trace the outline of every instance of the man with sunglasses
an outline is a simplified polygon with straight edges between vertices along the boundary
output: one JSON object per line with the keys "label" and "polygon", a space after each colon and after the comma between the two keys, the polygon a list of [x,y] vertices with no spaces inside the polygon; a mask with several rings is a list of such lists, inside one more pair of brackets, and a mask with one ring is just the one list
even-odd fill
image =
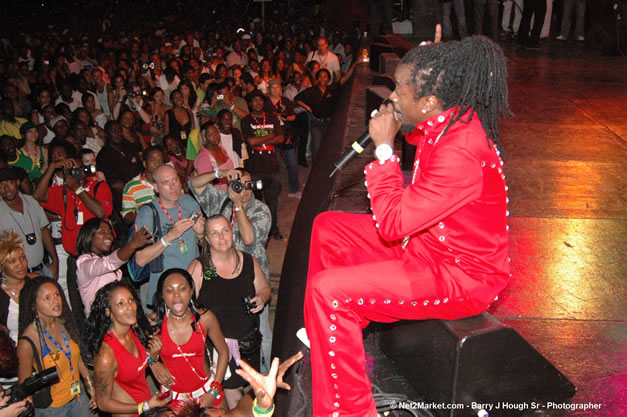
{"label": "man with sunglasses", "polygon": [[[2,199],[0,203],[0,230],[5,231],[14,230],[23,240],[25,253],[28,260],[28,272],[33,272],[57,279],[58,273],[58,258],[56,249],[48,226],[49,222],[42,207],[29,195],[25,195],[19,192],[19,186],[20,176],[15,167],[0,168],[0,195]],[[51,261],[49,265],[44,265],[44,251],[48,254]]]}

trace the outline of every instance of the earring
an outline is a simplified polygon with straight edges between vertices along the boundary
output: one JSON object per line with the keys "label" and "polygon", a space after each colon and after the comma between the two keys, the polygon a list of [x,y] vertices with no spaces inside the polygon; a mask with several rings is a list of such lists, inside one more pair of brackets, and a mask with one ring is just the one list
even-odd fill
{"label": "earring", "polygon": [[423,112],[421,113],[427,113],[427,110],[423,108],[421,111]]}

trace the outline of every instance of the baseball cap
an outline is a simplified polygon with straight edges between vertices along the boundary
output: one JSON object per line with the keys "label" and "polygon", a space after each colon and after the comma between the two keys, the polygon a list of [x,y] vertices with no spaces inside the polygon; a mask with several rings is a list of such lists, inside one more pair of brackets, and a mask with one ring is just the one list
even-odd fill
{"label": "baseball cap", "polygon": [[276,85],[281,85],[281,83],[279,79],[273,78],[268,82],[268,86],[271,87],[272,87]]}
{"label": "baseball cap", "polygon": [[198,114],[202,116],[209,117],[216,117],[216,113],[215,110],[209,108],[205,108],[198,111]]}
{"label": "baseball cap", "polygon": [[249,34],[245,34],[243,35],[242,36],[242,40],[249,40],[251,39],[251,35]]}
{"label": "baseball cap", "polygon": [[59,121],[64,120],[67,122],[67,120],[64,116],[58,115],[50,121],[50,125],[54,128],[54,127]]}

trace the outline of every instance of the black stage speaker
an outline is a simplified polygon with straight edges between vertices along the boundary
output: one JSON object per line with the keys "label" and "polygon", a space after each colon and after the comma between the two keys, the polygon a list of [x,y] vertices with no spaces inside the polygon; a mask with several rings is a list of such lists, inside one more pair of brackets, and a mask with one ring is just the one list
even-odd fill
{"label": "black stage speaker", "polygon": [[378,337],[378,344],[385,355],[394,362],[408,381],[424,399],[425,403],[465,404],[464,410],[430,410],[440,416],[455,417],[466,417],[477,414],[470,413],[472,403],[500,405],[499,409],[487,410],[490,417],[515,417],[533,413],[532,404],[538,404],[539,411],[548,402],[562,403],[568,401],[576,393],[576,387],[550,363],[532,347],[513,329],[505,326],[488,314],[484,313],[470,318],[449,321],[441,320],[407,321],[381,325]]}
{"label": "black stage speaker", "polygon": [[369,49],[370,69],[375,72],[379,71],[380,65],[380,58],[381,54],[386,53],[394,53],[394,47],[387,43],[372,43]]}
{"label": "black stage speaker", "polygon": [[392,74],[374,74],[373,77],[371,85],[374,86],[379,86],[377,85],[386,86],[390,91],[390,92],[394,90],[395,88],[395,83]]}
{"label": "black stage speaker", "polygon": [[400,62],[399,56],[395,53],[382,53],[380,56],[380,66],[379,71],[382,75],[387,73],[394,74],[396,67]]}
{"label": "black stage speaker", "polygon": [[366,88],[366,96],[365,119],[366,126],[370,120],[372,111],[379,108],[383,101],[388,98],[392,91],[385,86],[381,85],[375,86],[370,86]]}

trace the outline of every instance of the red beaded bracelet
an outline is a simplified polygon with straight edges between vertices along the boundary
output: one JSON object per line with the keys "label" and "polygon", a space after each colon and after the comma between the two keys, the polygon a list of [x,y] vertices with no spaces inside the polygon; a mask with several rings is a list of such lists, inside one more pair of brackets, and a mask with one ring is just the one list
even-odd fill
{"label": "red beaded bracelet", "polygon": [[216,381],[214,381],[210,384],[210,388],[218,393],[223,391],[223,387],[222,384]]}

